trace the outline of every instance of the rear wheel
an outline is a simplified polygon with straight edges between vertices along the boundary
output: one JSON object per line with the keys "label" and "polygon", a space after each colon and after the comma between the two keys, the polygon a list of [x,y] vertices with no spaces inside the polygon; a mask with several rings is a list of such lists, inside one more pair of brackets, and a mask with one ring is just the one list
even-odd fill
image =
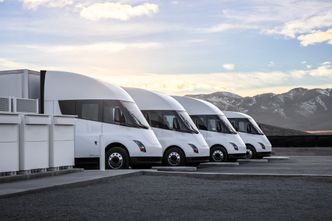
{"label": "rear wheel", "polygon": [[183,166],[185,163],[185,156],[181,149],[176,147],[173,147],[169,149],[165,152],[163,159],[163,164],[167,166]]}
{"label": "rear wheel", "polygon": [[123,148],[119,147],[114,147],[112,148],[106,152],[105,157],[105,163],[106,169],[128,169],[129,167],[129,156],[127,152]]}
{"label": "rear wheel", "polygon": [[228,157],[228,155],[225,149],[221,147],[213,147],[212,149],[211,147],[210,154],[210,161],[213,162],[223,162],[227,161]]}
{"label": "rear wheel", "polygon": [[247,143],[246,147],[247,145],[247,159],[255,159],[257,157],[257,153],[255,149],[252,145],[248,145]]}

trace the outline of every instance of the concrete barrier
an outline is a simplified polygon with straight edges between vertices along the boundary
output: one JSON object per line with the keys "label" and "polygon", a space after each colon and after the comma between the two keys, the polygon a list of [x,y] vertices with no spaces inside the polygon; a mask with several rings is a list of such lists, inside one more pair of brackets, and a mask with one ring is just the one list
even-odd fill
{"label": "concrete barrier", "polygon": [[62,115],[60,116],[52,116],[52,123],[50,126],[50,131],[49,154],[49,168],[55,168],[67,166],[74,166],[74,151],[75,129],[75,116]]}
{"label": "concrete barrier", "polygon": [[18,114],[8,113],[0,113],[0,173],[9,173],[7,172],[14,173],[19,170],[19,125],[21,120]]}

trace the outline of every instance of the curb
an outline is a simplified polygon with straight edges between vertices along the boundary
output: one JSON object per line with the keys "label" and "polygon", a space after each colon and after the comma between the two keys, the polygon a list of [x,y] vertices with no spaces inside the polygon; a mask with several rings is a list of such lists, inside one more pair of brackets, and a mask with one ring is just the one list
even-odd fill
{"label": "curb", "polygon": [[154,169],[158,171],[166,171],[183,172],[195,172],[197,171],[197,167],[191,167],[183,166],[173,167],[159,166],[155,166],[157,167],[152,167],[152,169]]}
{"label": "curb", "polygon": [[69,183],[58,184],[51,186],[44,187],[27,190],[24,190],[19,192],[11,193],[0,195],[0,199],[4,198],[8,198],[16,196],[18,196],[31,193],[40,192],[47,190],[52,190],[65,187],[79,187],[83,185],[89,185],[94,184],[98,182],[101,182],[108,179],[122,178],[134,176],[143,175],[145,171],[135,171],[135,172],[123,174],[121,174],[113,176],[109,176],[91,179],[89,180],[80,181]]}
{"label": "curb", "polygon": [[278,178],[304,178],[308,177],[313,178],[332,178],[332,175],[307,174],[276,174],[270,173],[272,174],[266,173],[221,173],[199,172],[192,173],[186,172],[181,172],[159,171],[142,171],[143,175],[164,176],[182,176],[186,177],[203,178],[232,178],[237,177],[246,178],[250,177],[251,178],[260,178],[264,177],[269,178],[273,177]]}
{"label": "curb", "polygon": [[6,176],[0,177],[0,184],[5,183],[20,181],[33,179],[40,178],[55,176],[67,174],[71,173],[75,173],[84,171],[84,169],[80,168],[71,168],[73,169],[69,169],[54,171],[49,171],[40,173],[30,174],[22,174],[10,176]]}

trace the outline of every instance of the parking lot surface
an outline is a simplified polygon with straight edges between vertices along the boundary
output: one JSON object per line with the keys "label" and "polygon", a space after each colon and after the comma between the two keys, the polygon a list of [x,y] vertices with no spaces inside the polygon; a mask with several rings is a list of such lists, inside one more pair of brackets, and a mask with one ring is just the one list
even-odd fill
{"label": "parking lot surface", "polygon": [[[291,160],[277,160],[263,163],[251,162],[240,162],[238,166],[220,166],[214,164],[200,168],[195,172],[184,174],[165,174],[156,172],[144,173],[146,175],[127,176],[108,178],[87,183],[76,184],[75,186],[63,186],[17,195],[8,196],[0,199],[0,221],[15,220],[129,220],[332,220],[332,177],[326,176],[332,173],[332,157],[291,157]],[[319,176],[305,176],[301,177],[291,176],[250,176],[236,175],[237,173],[256,174],[315,174]],[[198,175],[204,173],[229,173],[233,172],[235,176],[210,176]],[[197,174],[193,177],[187,174]]]}
{"label": "parking lot surface", "polygon": [[218,166],[211,166],[205,165],[198,168],[198,171],[203,172],[228,173],[250,173],[265,174],[269,173],[278,174],[303,174],[328,175],[332,175],[332,156],[292,156],[287,160],[273,160],[266,162],[239,162],[240,165],[238,166],[227,167],[222,165]]}

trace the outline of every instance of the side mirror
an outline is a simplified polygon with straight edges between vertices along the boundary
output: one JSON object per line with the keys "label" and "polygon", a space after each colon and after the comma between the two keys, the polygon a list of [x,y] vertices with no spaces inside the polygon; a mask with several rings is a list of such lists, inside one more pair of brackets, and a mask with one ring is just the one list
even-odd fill
{"label": "side mirror", "polygon": [[124,123],[124,117],[120,108],[116,107],[115,109],[114,107],[114,122],[117,123]]}
{"label": "side mirror", "polygon": [[248,133],[252,133],[252,128],[250,124],[248,124],[247,127],[247,131]]}
{"label": "side mirror", "polygon": [[217,122],[216,127],[216,131],[218,132],[222,132],[222,130],[221,123],[219,122]]}
{"label": "side mirror", "polygon": [[181,128],[180,127],[179,122],[177,118],[174,118],[173,121],[173,128],[177,130]]}

